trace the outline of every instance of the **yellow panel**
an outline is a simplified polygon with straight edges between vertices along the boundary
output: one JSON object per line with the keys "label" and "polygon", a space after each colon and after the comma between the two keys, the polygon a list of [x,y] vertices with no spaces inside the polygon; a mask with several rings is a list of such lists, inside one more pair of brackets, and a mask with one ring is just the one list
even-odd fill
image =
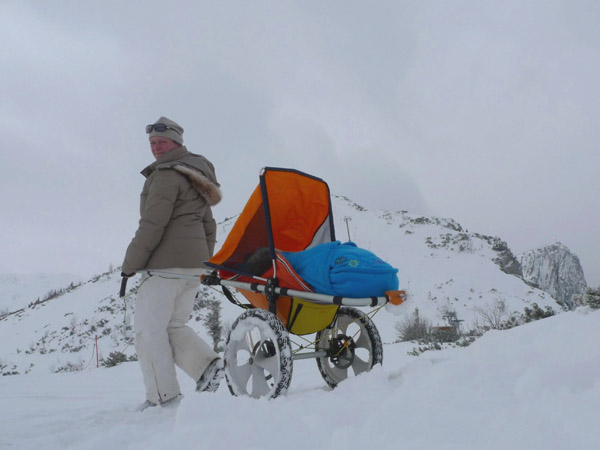
{"label": "yellow panel", "polygon": [[293,298],[288,323],[288,329],[292,334],[300,335],[311,334],[322,330],[326,328],[332,323],[339,308],[339,305],[325,305],[317,304],[297,298]]}

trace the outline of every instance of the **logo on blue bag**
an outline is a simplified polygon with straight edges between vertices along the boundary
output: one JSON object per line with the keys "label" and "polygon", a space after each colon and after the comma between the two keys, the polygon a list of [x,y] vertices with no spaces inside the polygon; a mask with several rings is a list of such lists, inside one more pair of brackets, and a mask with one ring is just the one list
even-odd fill
{"label": "logo on blue bag", "polygon": [[337,266],[344,264],[347,262],[347,257],[343,256],[339,256],[341,257],[337,257],[334,261],[334,265]]}

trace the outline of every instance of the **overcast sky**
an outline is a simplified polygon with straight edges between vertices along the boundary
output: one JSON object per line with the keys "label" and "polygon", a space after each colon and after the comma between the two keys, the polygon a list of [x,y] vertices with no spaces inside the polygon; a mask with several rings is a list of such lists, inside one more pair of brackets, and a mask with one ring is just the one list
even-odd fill
{"label": "overcast sky", "polygon": [[67,272],[88,276],[118,265],[137,226],[139,193],[144,179],[138,172],[153,160],[143,128],[163,114],[185,127],[184,141],[191,151],[204,154],[215,164],[225,197],[214,213],[220,219],[238,213],[257,182],[261,166],[293,167],[326,179],[333,194],[344,195],[370,209],[389,209],[454,218],[470,231],[499,236],[517,253],[560,240],[580,257],[589,285],[600,285],[600,125],[600,2],[593,0],[473,1],[284,1],[114,1],[0,1],[0,129],[1,143],[0,186],[0,273]]}

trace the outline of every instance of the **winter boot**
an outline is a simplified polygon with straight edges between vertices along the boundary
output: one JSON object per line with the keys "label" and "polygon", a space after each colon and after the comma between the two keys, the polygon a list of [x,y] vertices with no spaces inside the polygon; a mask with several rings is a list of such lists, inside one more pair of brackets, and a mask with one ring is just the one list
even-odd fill
{"label": "winter boot", "polygon": [[137,413],[138,412],[141,412],[149,408],[155,407],[158,406],[158,405],[148,400],[145,401],[145,402],[136,408]]}
{"label": "winter boot", "polygon": [[[162,402],[160,404],[161,407],[172,408],[176,408],[179,404],[183,396],[180,394],[172,398]],[[137,408],[136,407],[136,411],[141,412],[146,410],[146,409],[155,407],[160,405],[147,400]]]}
{"label": "winter boot", "polygon": [[224,375],[224,366],[222,358],[215,358],[208,366],[199,380],[198,379],[196,390],[200,392],[216,392]]}
{"label": "winter boot", "polygon": [[174,409],[178,407],[183,397],[183,395],[182,394],[178,394],[178,395],[172,398],[165,401],[161,402],[161,407],[166,408]]}

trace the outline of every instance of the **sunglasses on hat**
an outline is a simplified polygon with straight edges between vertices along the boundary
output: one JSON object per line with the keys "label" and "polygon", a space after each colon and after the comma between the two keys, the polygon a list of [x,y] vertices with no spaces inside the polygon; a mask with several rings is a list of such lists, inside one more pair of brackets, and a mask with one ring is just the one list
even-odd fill
{"label": "sunglasses on hat", "polygon": [[161,123],[156,123],[158,124],[151,124],[146,126],[146,134],[150,134],[153,130],[157,132],[164,132],[167,130],[172,130],[176,132],[181,135],[181,134],[177,129],[173,128]]}

